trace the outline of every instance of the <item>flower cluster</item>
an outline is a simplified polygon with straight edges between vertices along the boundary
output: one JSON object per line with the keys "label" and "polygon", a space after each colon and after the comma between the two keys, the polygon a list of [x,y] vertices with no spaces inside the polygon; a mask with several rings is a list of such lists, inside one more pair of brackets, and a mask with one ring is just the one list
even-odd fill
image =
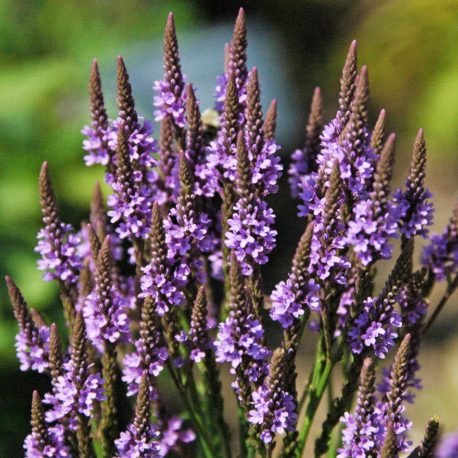
{"label": "flower cluster", "polygon": [[[414,237],[427,237],[432,218],[431,194],[424,186],[426,148],[422,130],[415,141],[410,169],[404,188],[391,194],[395,134],[385,135],[385,110],[370,127],[368,71],[364,66],[358,70],[355,41],[351,44],[340,82],[339,105],[334,119],[324,123],[320,88],[314,92],[303,148],[292,153],[289,180],[304,228],[288,273],[268,292],[260,267],[268,262],[276,243],[275,215],[267,200],[277,189],[283,169],[276,140],[276,100],[263,115],[258,69],[247,70],[247,35],[245,16],[241,8],[227,52],[224,73],[218,80],[215,109],[201,115],[194,87],[183,77],[173,16],[169,14],[164,35],[164,78],[154,84],[155,119],[161,122],[159,139],[155,139],[151,121],[138,116],[126,67],[119,56],[117,66],[117,114],[110,120],[106,110],[96,61],[92,65],[89,88],[92,123],[83,129],[86,165],[102,165],[111,193],[105,201],[99,186],[94,191],[89,218],[77,235],[60,219],[46,164],[41,169],[39,184],[44,227],[38,234],[39,269],[60,288],[70,345],[63,347],[56,324],[48,324],[36,310],[28,307],[17,285],[7,276],[7,286],[19,328],[15,343],[21,370],[35,370],[50,377],[50,388],[43,398],[33,392],[31,430],[25,441],[26,456],[96,456],[143,457],[182,456],[302,456],[320,403],[337,373],[345,375],[341,393],[336,393],[315,443],[315,455],[394,457],[411,449],[408,432],[411,427],[405,406],[420,388],[418,356],[423,338],[457,287],[457,209],[442,235],[432,235],[422,254],[422,269],[414,270]],[[228,372],[237,404],[239,427],[239,451],[232,439],[224,410],[230,398],[222,394],[222,372]],[[423,440],[410,456],[432,456],[438,437],[438,418],[430,419]],[[376,290],[378,261],[392,259],[394,238],[400,238],[401,251],[380,293]],[[316,340],[316,357],[308,377],[296,358],[304,349],[303,335],[311,331],[307,345]],[[432,313],[429,296],[437,280],[447,282],[445,292]],[[376,364],[396,351],[393,363],[385,369],[376,389]],[[335,431],[340,419],[344,426],[340,440]],[[202,120],[209,112],[215,122],[211,126]],[[452,453],[444,444],[438,453]],[[169,399],[173,389],[180,402]],[[354,410],[349,400],[357,399]]]}

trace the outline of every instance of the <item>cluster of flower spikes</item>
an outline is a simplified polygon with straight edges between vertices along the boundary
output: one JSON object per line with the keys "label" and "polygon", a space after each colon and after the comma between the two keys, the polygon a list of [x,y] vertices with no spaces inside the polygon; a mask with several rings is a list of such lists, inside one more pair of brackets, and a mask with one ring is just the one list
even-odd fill
{"label": "cluster of flower spikes", "polygon": [[402,402],[406,399],[409,376],[408,371],[408,361],[410,352],[411,334],[406,334],[399,347],[394,360],[386,395],[379,399],[375,393],[375,370],[373,361],[368,357],[364,362],[361,372],[361,379],[356,410],[354,414],[346,412],[340,420],[345,426],[342,435],[343,447],[339,449],[338,457],[342,458],[358,456],[399,456],[398,454],[407,451],[412,444],[406,439],[406,433],[411,427],[411,423],[403,415],[405,408]]}
{"label": "cluster of flower spikes", "polygon": [[[418,388],[418,337],[426,309],[422,290],[427,270],[412,274],[412,235],[425,235],[431,211],[423,185],[425,149],[421,131],[417,140],[406,191],[389,201],[395,135],[385,140],[383,110],[371,135],[367,119],[368,83],[366,67],[356,76],[356,46],[353,42],[344,69],[337,117],[323,129],[319,89],[315,91],[304,150],[295,151],[289,177],[293,194],[301,199],[300,214],[312,220],[301,239],[287,280],[279,283],[271,295],[271,318],[284,327],[282,345],[273,353],[266,346],[259,268],[275,245],[274,216],[263,197],[276,191],[282,168],[274,139],[276,108],[274,100],[263,122],[257,70],[247,71],[245,18],[242,9],[238,17],[217,99],[221,116],[216,138],[209,146],[192,85],[184,85],[172,15],[168,18],[164,39],[164,79],[154,85],[160,93],[154,102],[161,125],[161,140],[157,149],[148,120],[142,126],[137,115],[123,59],[118,59],[118,118],[110,122],[106,116],[97,65],[93,65],[89,86],[93,124],[85,129],[86,164],[99,163],[107,167],[106,179],[115,193],[109,197],[111,223],[91,213],[91,227],[84,226],[78,239],[69,237],[69,228],[60,225],[45,166],[40,181],[47,236],[53,252],[42,250],[48,277],[58,280],[65,297],[67,321],[73,330],[72,349],[66,356],[60,354],[56,326],[47,326],[37,313],[14,306],[20,326],[17,347],[22,366],[52,375],[52,392],[44,397],[50,408],[45,412],[38,395],[33,394],[32,433],[25,441],[29,456],[91,455],[90,421],[95,401],[100,402],[101,418],[98,433],[106,454],[121,456],[163,456],[195,437],[194,431],[183,429],[183,420],[170,414],[162,403],[156,380],[165,366],[181,391],[196,364],[210,398],[208,434],[225,429],[215,361],[230,364],[239,405],[248,422],[250,440],[272,451],[276,433],[286,433],[284,445],[297,445],[297,404],[295,359],[301,334],[311,311],[320,311],[327,351],[334,338],[349,344],[356,369],[368,353],[383,359],[401,335],[409,335],[391,369],[387,371],[378,401],[369,382],[369,413],[363,393],[356,414],[346,413],[342,456],[373,454],[378,449],[404,451],[407,447],[405,432],[410,426],[403,413],[402,401],[412,399],[408,387]],[[216,341],[212,340],[205,290],[211,288],[207,274],[212,257],[230,269],[225,278],[230,295],[223,307]],[[118,344],[123,354],[126,341],[133,343],[123,358],[123,379],[130,395],[137,395],[135,416],[124,432],[119,431],[114,400]],[[388,240],[401,228],[403,251],[381,295],[372,298],[372,263],[392,255]],[[456,269],[456,224],[451,223],[439,248],[430,247],[425,263],[439,278],[442,261],[444,276]],[[122,277],[112,259],[124,260],[125,241],[122,247],[118,238],[129,239],[137,272]],[[9,282],[13,303],[24,301]],[[340,308],[345,319],[335,328]],[[104,392],[96,367],[102,367]],[[399,302],[401,315],[393,308]]]}
{"label": "cluster of flower spikes", "polygon": [[[246,66],[246,29],[244,12],[241,10],[236,21],[233,39],[227,56],[223,106],[217,104],[217,108],[222,111],[219,122],[220,126],[216,139],[211,143],[206,165],[198,173],[201,178],[208,177],[216,195],[220,194],[224,200],[222,222],[227,248],[235,252],[245,275],[251,275],[254,264],[264,264],[267,260],[267,256],[274,247],[276,232],[270,228],[274,221],[274,214],[262,197],[278,190],[277,181],[281,175],[282,167],[277,152],[279,148],[274,139],[276,102],[272,102],[264,122],[260,99],[260,93],[257,69],[253,68],[249,75]],[[238,139],[240,132],[248,155],[249,167],[244,177],[239,176],[238,169],[239,143]],[[224,257],[227,262],[227,251]],[[241,184],[242,178],[246,181]]]}
{"label": "cluster of flower spikes", "polygon": [[309,310],[320,310],[319,300],[317,293],[319,287],[310,275],[308,271],[310,258],[309,257],[313,232],[313,225],[311,222],[307,227],[299,242],[295,255],[293,259],[291,271],[288,275],[288,279],[277,284],[270,297],[271,303],[270,317],[275,321],[279,321],[284,329],[293,325],[294,322],[302,317]]}
{"label": "cluster of flower spikes", "polygon": [[145,121],[143,125],[137,114],[126,68],[123,60],[119,56],[117,71],[118,101],[119,114],[117,119],[110,121],[106,113],[98,68],[95,60],[92,68],[89,87],[91,106],[92,126],[83,128],[83,133],[88,137],[83,144],[83,148],[90,152],[86,158],[86,165],[100,164],[105,165],[107,170],[105,179],[115,192],[108,199],[108,205],[113,209],[108,212],[112,223],[116,223],[115,230],[121,239],[128,238],[144,239],[149,232],[149,224],[151,216],[152,202],[158,192],[159,173],[153,169],[158,165],[154,156],[158,151],[157,142],[152,137],[153,129],[151,121]]}

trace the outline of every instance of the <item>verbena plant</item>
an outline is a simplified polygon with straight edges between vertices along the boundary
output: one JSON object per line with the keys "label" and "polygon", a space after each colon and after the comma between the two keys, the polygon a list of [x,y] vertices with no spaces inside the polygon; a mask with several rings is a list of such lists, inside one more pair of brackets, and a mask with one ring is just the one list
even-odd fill
{"label": "verbena plant", "polygon": [[[34,309],[29,309],[17,286],[7,277],[9,291],[19,325],[16,347],[22,370],[33,370],[50,375],[50,391],[42,398],[34,391],[32,403],[32,431],[24,443],[27,456],[148,457],[169,455],[218,457],[243,456],[303,457],[313,420],[337,368],[344,375],[341,391],[328,395],[327,414],[310,455],[393,457],[411,450],[410,457],[432,456],[438,434],[438,417],[430,419],[422,443],[413,450],[407,436],[411,423],[405,416],[405,405],[419,386],[417,357],[422,340],[457,285],[457,207],[443,235],[433,235],[422,254],[420,271],[413,268],[414,237],[427,237],[433,214],[429,191],[424,188],[426,149],[422,130],[415,140],[410,171],[403,187],[392,194],[390,188],[396,135],[385,135],[385,111],[381,112],[373,130],[368,125],[368,68],[357,69],[355,41],[351,45],[343,70],[337,115],[326,126],[323,122],[320,91],[315,90],[303,149],[294,152],[289,170],[292,197],[297,200],[304,227],[287,279],[278,283],[268,299],[263,291],[261,271],[276,243],[275,216],[266,198],[275,191],[283,168],[275,141],[276,105],[275,99],[263,118],[257,69],[247,70],[245,17],[242,9],[236,21],[232,43],[226,47],[226,69],[218,81],[215,109],[201,115],[192,85],[183,81],[172,14],[167,21],[164,42],[164,79],[155,83],[155,119],[161,123],[159,143],[152,137],[152,124],[137,115],[125,64],[117,59],[118,117],[110,121],[105,109],[97,63],[92,66],[89,83],[92,124],[83,129],[86,165],[102,164],[106,169],[105,179],[112,190],[106,206],[99,185],[94,191],[89,220],[78,233],[60,219],[45,162],[39,180],[44,227],[38,234],[39,267],[45,280],[59,284],[70,343],[69,349],[63,349],[56,324],[49,325]],[[316,334],[316,357],[306,385],[296,385],[296,358],[304,331]],[[377,260],[392,258],[392,238],[400,238],[401,251],[380,293],[374,291]],[[165,382],[173,384],[184,408],[181,417],[172,413],[161,391]],[[280,345],[272,351],[265,329],[270,319],[284,329]],[[447,281],[446,293],[435,307],[428,306],[428,295],[437,281]],[[235,397],[222,399],[220,372],[229,370]],[[385,368],[376,388],[376,367],[391,352],[395,353],[393,364]],[[237,402],[238,416],[231,420],[224,415],[224,403]],[[238,434],[228,426],[238,423]]]}

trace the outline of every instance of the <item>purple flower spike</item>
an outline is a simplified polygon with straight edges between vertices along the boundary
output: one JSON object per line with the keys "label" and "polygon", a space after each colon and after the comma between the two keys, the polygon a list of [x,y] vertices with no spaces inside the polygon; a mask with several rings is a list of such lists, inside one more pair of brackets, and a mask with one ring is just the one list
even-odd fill
{"label": "purple flower spike", "polygon": [[112,277],[112,262],[110,236],[106,236],[97,256],[95,272],[95,278],[96,286],[95,290],[86,297],[83,307],[83,315],[85,320],[87,333],[88,338],[101,353],[103,353],[105,343],[116,344],[129,341],[130,333],[129,327],[130,321],[126,313],[129,305],[128,300],[122,296],[116,287]]}
{"label": "purple flower spike", "polygon": [[421,258],[422,264],[430,268],[438,281],[445,281],[448,276],[452,275],[458,271],[458,203],[454,209],[452,217],[443,234],[433,234],[430,239],[430,245],[425,246]]}
{"label": "purple flower spike", "polygon": [[143,457],[150,458],[155,458],[161,456],[160,451],[160,446],[158,440],[159,436],[159,432],[156,425],[152,423],[150,418],[151,402],[150,392],[151,390],[146,372],[145,371],[141,377],[140,389],[137,398],[137,403],[134,420],[127,428],[127,431],[121,433],[120,437],[115,442],[119,456],[130,458],[139,458]]}
{"label": "purple flower spike", "polygon": [[377,407],[377,400],[374,387],[375,379],[375,368],[372,360],[367,358],[364,362],[361,372],[361,382],[358,394],[356,412],[353,414],[346,412],[340,420],[345,426],[342,436],[343,447],[338,450],[338,458],[344,458],[363,457],[367,456],[370,451],[381,447],[384,437],[384,431],[383,418],[380,411]]}
{"label": "purple flower spike", "polygon": [[304,148],[296,150],[292,156],[292,161],[288,172],[290,176],[289,181],[291,189],[291,196],[298,197],[301,191],[301,182],[305,176],[317,171],[317,167],[316,158],[320,149],[320,136],[323,129],[322,100],[320,88],[316,87],[314,92],[308,122],[306,129],[306,138]]}
{"label": "purple flower spike", "polygon": [[400,215],[400,229],[401,233],[406,241],[416,235],[420,235],[425,239],[429,233],[427,227],[433,224],[433,204],[427,201],[433,195],[430,191],[424,188],[424,181],[426,161],[426,147],[422,129],[420,129],[415,140],[409,175],[406,181],[404,190],[398,189],[393,196],[394,206]]}
{"label": "purple flower spike", "polygon": [[402,321],[401,317],[394,309],[394,305],[398,298],[402,286],[410,276],[413,247],[413,243],[409,242],[405,247],[398,259],[389,277],[383,290],[377,298],[368,297],[364,302],[362,309],[354,319],[348,331],[348,338],[353,354],[359,354],[368,349],[372,349],[379,358],[383,359],[393,346],[398,335],[396,328],[402,327]]}
{"label": "purple flower spike", "polygon": [[130,157],[129,142],[124,124],[120,124],[118,129],[116,177],[111,187],[116,192],[108,197],[108,205],[113,208],[107,213],[111,218],[112,223],[119,221],[119,225],[116,229],[118,235],[122,238],[132,237],[137,238],[144,238],[148,235],[150,228],[152,201],[151,188],[141,181],[141,175],[136,172],[134,160]]}
{"label": "purple flower spike", "polygon": [[264,443],[268,444],[272,442],[276,433],[283,434],[287,431],[294,431],[296,426],[297,418],[296,408],[297,406],[294,397],[285,390],[285,384],[290,382],[284,378],[287,372],[286,351],[282,348],[276,351],[269,366],[269,374],[264,382],[252,395],[251,409],[249,413],[248,421],[252,424],[260,426],[260,438]]}
{"label": "purple flower spike", "polygon": [[272,319],[280,322],[283,328],[291,327],[292,323],[302,317],[307,309],[320,311],[320,305],[317,293],[319,287],[307,272],[310,260],[309,258],[313,233],[313,224],[310,224],[302,236],[293,259],[293,265],[287,281],[283,281],[277,284],[271,295],[272,308],[270,314]]}
{"label": "purple flower spike", "polygon": [[39,241],[35,251],[41,254],[42,259],[37,261],[39,270],[46,270],[42,277],[46,281],[50,281],[56,279],[68,284],[76,283],[78,279],[78,274],[82,267],[82,261],[77,252],[77,247],[80,241],[76,235],[71,233],[72,229],[71,225],[66,224],[60,221],[56,204],[48,173],[48,167],[47,162],[44,162],[41,169],[39,181],[41,203],[43,216],[43,221],[46,227],[39,231],[38,236]]}
{"label": "purple flower spike", "polygon": [[[164,364],[168,357],[168,353],[167,349],[163,344],[163,340],[159,328],[159,320],[155,304],[151,296],[147,296],[144,302],[142,310],[142,319],[140,325],[140,337],[134,341],[135,347],[135,352],[126,354],[123,361],[124,365],[123,375],[122,379],[128,384],[128,396],[138,393],[142,375],[146,374],[149,379],[156,377],[162,372]],[[154,390],[151,390],[151,396],[155,395]]]}
{"label": "purple flower spike", "polygon": [[178,45],[173,16],[170,12],[167,22],[164,34],[164,68],[165,74],[163,80],[154,82],[154,90],[158,92],[158,95],[154,97],[154,105],[159,108],[155,113],[155,120],[160,121],[167,116],[172,116],[175,125],[179,128],[185,127],[185,101],[186,97],[185,92],[184,77],[181,71],[181,67],[178,52]]}
{"label": "purple flower spike", "polygon": [[58,376],[52,383],[53,391],[45,395],[43,402],[52,406],[45,414],[46,422],[51,423],[56,421],[60,423],[64,421],[70,430],[75,431],[87,428],[94,406],[94,401],[102,401],[106,399],[103,386],[103,380],[97,372],[90,373],[87,358],[87,341],[83,317],[79,312],[76,316],[72,339],[71,359],[63,364],[63,375]]}
{"label": "purple flower spike", "polygon": [[16,336],[16,348],[17,356],[21,364],[20,369],[24,371],[31,369],[40,373],[48,371],[49,366],[49,346],[50,328],[43,323],[38,323],[33,320],[30,314],[26,303],[19,289],[15,284],[10,277],[6,277],[9,296],[14,309],[14,313],[19,325],[19,332]]}
{"label": "purple flower spike", "polygon": [[63,425],[48,426],[45,421],[45,416],[42,403],[38,392],[34,390],[32,404],[32,433],[27,436],[24,443],[24,447],[26,451],[25,456],[28,458],[56,457],[61,458],[71,456],[69,448],[65,444],[65,433]]}
{"label": "purple flower spike", "polygon": [[157,311],[160,316],[169,311],[169,306],[182,306],[185,302],[185,297],[181,289],[182,284],[174,273],[172,266],[167,256],[167,247],[165,239],[165,233],[162,220],[157,203],[153,205],[151,229],[152,234],[151,239],[151,262],[146,266],[142,268],[142,275],[140,280],[142,291],[139,296],[144,297],[151,295],[157,307]]}
{"label": "purple flower spike", "polygon": [[275,220],[275,216],[272,209],[252,191],[250,180],[252,173],[242,131],[239,131],[237,143],[237,184],[240,191],[241,197],[234,206],[232,217],[227,221],[228,229],[225,235],[226,246],[234,252],[237,260],[241,264],[243,275],[250,276],[253,272],[253,264],[265,264],[268,260],[267,256],[275,246],[277,232],[271,228]]}

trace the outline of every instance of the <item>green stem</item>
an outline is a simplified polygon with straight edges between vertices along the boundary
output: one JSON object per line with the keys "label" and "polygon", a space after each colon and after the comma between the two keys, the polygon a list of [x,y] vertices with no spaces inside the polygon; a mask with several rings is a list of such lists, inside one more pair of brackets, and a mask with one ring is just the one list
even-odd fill
{"label": "green stem", "polygon": [[205,456],[209,458],[212,458],[216,456],[212,450],[211,443],[206,434],[205,427],[203,426],[201,414],[193,409],[196,408],[188,398],[186,391],[169,360],[167,363],[167,367],[172,378],[179,393],[185,407],[190,416],[191,421],[196,431],[203,448]]}
{"label": "green stem", "polygon": [[309,398],[306,410],[304,422],[299,437],[298,446],[296,452],[296,457],[301,458],[303,453],[309,432],[315,415],[329,380],[330,375],[334,366],[333,362],[327,360],[324,369],[319,378],[317,383],[312,383],[309,389]]}
{"label": "green stem", "polygon": [[300,399],[298,407],[298,417],[306,401],[312,386],[316,385],[318,379],[323,370],[324,361],[324,357],[322,349],[323,343],[323,334],[320,334],[316,349],[315,361],[313,370],[305,387]]}
{"label": "green stem", "polygon": [[335,457],[337,453],[337,449],[341,446],[341,442],[343,425],[341,423],[338,428],[334,431],[331,443],[329,450],[327,454],[327,458],[335,458]]}
{"label": "green stem", "polygon": [[453,293],[458,286],[458,275],[456,275],[454,279],[448,283],[447,289],[427,323],[425,325],[422,331],[423,335],[427,333],[430,328],[441,312],[446,303]]}

